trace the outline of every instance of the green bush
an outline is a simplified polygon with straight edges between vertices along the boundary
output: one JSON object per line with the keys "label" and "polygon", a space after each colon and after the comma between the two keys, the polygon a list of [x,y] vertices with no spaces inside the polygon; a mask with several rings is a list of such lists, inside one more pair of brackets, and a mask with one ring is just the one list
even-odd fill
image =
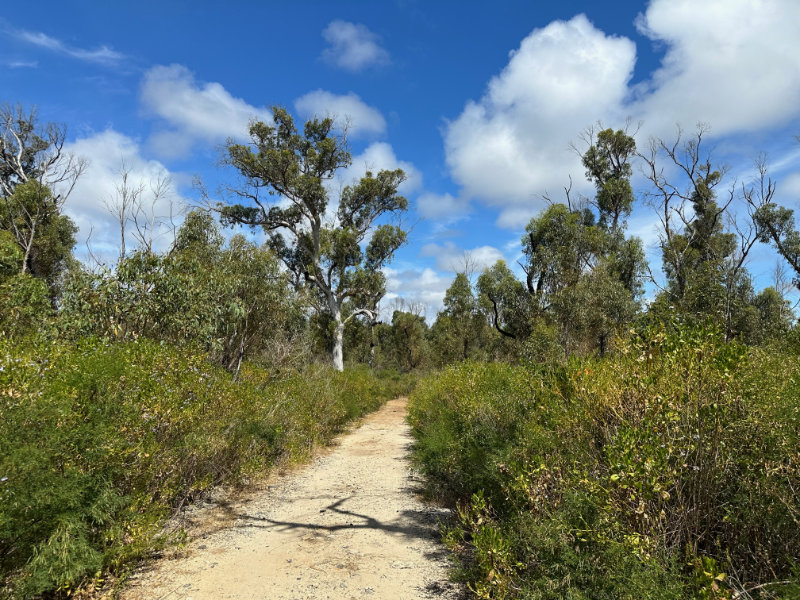
{"label": "green bush", "polygon": [[0,538],[1,594],[20,599],[53,592],[68,592],[92,576],[106,571],[119,572],[127,565],[168,541],[160,526],[175,509],[215,484],[236,482],[280,462],[299,460],[308,456],[313,446],[329,440],[350,421],[376,408],[403,387],[394,379],[380,380],[364,368],[338,373],[322,368],[272,381],[265,370],[245,365],[237,383],[223,369],[212,366],[206,358],[146,340],[124,343],[84,341],[75,346],[55,345],[21,347],[3,339],[0,343]]}
{"label": "green bush", "polygon": [[49,297],[49,291],[45,281],[34,277],[27,273],[18,273],[0,280],[0,330],[0,336],[18,340],[46,327],[52,319],[53,311]]}
{"label": "green bush", "polygon": [[730,598],[747,590],[754,597],[789,597],[800,592],[795,576],[800,557],[800,366],[794,353],[725,344],[714,330],[680,329],[668,335],[657,331],[622,345],[619,354],[611,359],[572,361],[561,367],[527,369],[495,364],[462,364],[421,382],[411,399],[411,422],[418,440],[415,457],[430,481],[431,491],[459,505],[458,524],[448,532],[448,540],[468,558],[462,574],[480,598]]}

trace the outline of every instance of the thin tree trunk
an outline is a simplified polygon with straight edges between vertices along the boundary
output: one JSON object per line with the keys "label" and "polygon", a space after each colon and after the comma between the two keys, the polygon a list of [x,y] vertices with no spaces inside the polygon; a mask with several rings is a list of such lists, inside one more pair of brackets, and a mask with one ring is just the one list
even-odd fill
{"label": "thin tree trunk", "polygon": [[370,327],[370,344],[369,361],[369,365],[370,369],[374,369],[375,345],[375,337],[374,330],[375,324],[371,322]]}
{"label": "thin tree trunk", "polygon": [[340,372],[344,370],[343,363],[343,344],[344,324],[341,319],[341,315],[337,312],[334,316],[335,327],[332,354],[333,365],[336,370]]}

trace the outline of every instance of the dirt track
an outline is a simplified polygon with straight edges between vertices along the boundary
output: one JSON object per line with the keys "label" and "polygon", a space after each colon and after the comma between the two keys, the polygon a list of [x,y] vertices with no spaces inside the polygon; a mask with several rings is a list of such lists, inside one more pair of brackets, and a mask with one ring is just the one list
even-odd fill
{"label": "dirt track", "polygon": [[[162,560],[150,570],[136,576],[122,597],[126,600],[214,600],[226,598],[283,600],[376,598],[396,600],[458,597],[457,588],[447,580],[447,555],[437,540],[437,525],[444,512],[421,502],[417,495],[419,481],[410,470],[408,456],[411,439],[405,419],[405,400],[397,399],[367,418],[357,430],[341,438],[336,448],[299,471],[279,479],[266,490],[241,501],[198,512],[195,519],[217,522],[218,530],[192,541],[185,556],[174,560]],[[227,526],[218,527],[221,517]]]}

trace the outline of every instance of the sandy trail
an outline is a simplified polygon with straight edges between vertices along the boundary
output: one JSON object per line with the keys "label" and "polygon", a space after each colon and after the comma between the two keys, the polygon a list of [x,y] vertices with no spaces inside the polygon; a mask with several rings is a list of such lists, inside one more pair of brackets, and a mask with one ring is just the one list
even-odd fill
{"label": "sandy trail", "polygon": [[411,471],[408,458],[411,439],[405,419],[406,401],[398,398],[367,418],[357,430],[340,438],[338,446],[303,469],[278,480],[270,488],[239,503],[224,506],[231,525],[191,542],[187,553],[179,559],[159,561],[152,569],[136,575],[122,597],[126,600],[159,600],[264,599],[275,600],[380,598],[402,600],[457,597],[458,589],[448,581],[446,552],[437,540],[437,525],[444,511],[421,502],[417,495],[419,481]]}

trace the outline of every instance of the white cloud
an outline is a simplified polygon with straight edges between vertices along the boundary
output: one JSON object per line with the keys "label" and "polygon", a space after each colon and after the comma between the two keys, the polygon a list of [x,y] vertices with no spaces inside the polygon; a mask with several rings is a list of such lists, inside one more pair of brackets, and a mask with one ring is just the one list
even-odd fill
{"label": "white cloud", "polygon": [[356,136],[362,134],[383,134],[386,130],[386,122],[381,112],[363,102],[359,96],[352,92],[345,95],[339,95],[319,89],[306,94],[295,101],[295,107],[298,112],[307,119],[314,117],[334,117],[340,126],[346,124],[348,125],[348,133]]}
{"label": "white cloud", "polygon": [[424,245],[420,250],[419,255],[423,257],[431,257],[435,259],[435,265],[438,270],[456,273],[464,270],[465,266],[478,273],[491,266],[499,260],[505,260],[503,253],[495,247],[489,246],[482,246],[470,249],[460,248],[452,242],[447,242],[442,245],[431,243]]}
{"label": "white cloud", "polygon": [[793,172],[788,175],[779,182],[777,189],[777,194],[783,199],[787,199],[780,202],[783,204],[796,206],[800,200],[800,172]]}
{"label": "white cloud", "polygon": [[800,113],[800,38],[797,34],[797,25],[800,21],[800,4],[794,0],[718,0],[699,3],[692,0],[653,0],[637,24],[641,32],[667,48],[661,67],[644,86],[635,91],[639,94],[635,115],[645,119],[648,130],[660,134],[672,131],[676,121],[688,126],[700,121],[710,123],[715,135],[753,130],[777,125]]}
{"label": "white cloud", "polygon": [[368,171],[375,173],[382,170],[404,169],[407,179],[398,189],[403,194],[408,194],[422,187],[422,174],[412,163],[398,159],[391,145],[384,142],[377,142],[370,145],[359,155],[354,157],[352,165],[341,174],[341,179],[345,184],[349,184],[359,179]]}
{"label": "white cloud", "polygon": [[105,64],[112,64],[120,61],[126,56],[105,45],[93,50],[89,50],[68,45],[63,42],[44,33],[24,30],[19,30],[13,33],[18,39],[39,47],[83,61]]}
{"label": "white cloud", "polygon": [[447,126],[444,137],[447,163],[454,180],[463,187],[463,195],[499,209],[498,225],[517,230],[544,206],[540,196],[548,193],[558,200],[571,175],[575,193],[591,193],[578,157],[567,148],[584,128],[600,120],[607,126],[621,127],[627,117],[645,122],[638,139],[653,135],[671,138],[679,121],[688,131],[700,120],[711,124],[710,135],[719,140],[723,136],[783,125],[800,116],[800,36],[796,36],[796,25],[800,20],[800,3],[793,0],[652,0],[645,14],[638,19],[639,30],[666,49],[660,68],[646,82],[633,86],[630,82],[637,54],[632,40],[607,35],[595,28],[583,14],[533,31],[511,55],[507,67],[490,81],[482,99],[468,102],[461,115]]}
{"label": "white cloud", "polygon": [[[120,229],[115,217],[111,215],[106,205],[115,199],[123,164],[129,173],[129,182],[133,187],[140,183],[145,185],[145,197],[149,197],[149,185],[161,177],[169,177],[170,173],[161,162],[144,158],[136,141],[111,129],[72,142],[64,149],[89,161],[88,168],[80,178],[65,205],[65,211],[79,226],[77,253],[80,257],[87,258],[86,243],[87,237],[93,253],[103,261],[113,261],[119,254]],[[160,199],[153,209],[155,216],[168,217],[171,211],[180,220],[180,213],[185,201],[173,191]],[[172,241],[168,226],[162,225],[157,229],[154,239],[154,245],[159,250]],[[128,236],[127,243],[130,249],[136,242]]]}
{"label": "white cloud", "polygon": [[13,69],[26,68],[38,68],[38,61],[22,60],[13,60],[5,62],[5,65],[9,68]]}
{"label": "white cloud", "polygon": [[271,113],[266,107],[254,107],[240,98],[233,97],[221,84],[215,82],[203,83],[196,81],[194,74],[182,65],[175,64],[167,66],[154,66],[145,73],[141,88],[141,102],[146,112],[163,120],[167,127],[154,133],[148,142],[160,156],[177,157],[185,155],[196,142],[220,143],[231,137],[243,138],[247,136],[250,122],[255,119],[271,122]]}
{"label": "white cloud", "polygon": [[466,217],[471,211],[468,200],[461,197],[455,197],[448,193],[442,195],[426,192],[419,196],[416,203],[417,211],[423,218],[432,219],[442,222],[453,223]]}
{"label": "white cloud", "polygon": [[429,267],[422,270],[413,268],[403,269],[385,268],[384,272],[387,278],[387,293],[382,302],[387,318],[391,319],[391,312],[393,304],[396,298],[400,298],[408,305],[423,305],[425,316],[429,322],[435,319],[437,312],[443,308],[443,300],[447,289],[452,282],[452,278],[441,275]]}
{"label": "white cloud", "polygon": [[489,82],[487,92],[479,102],[469,102],[460,116],[448,126],[445,135],[447,161],[454,179],[464,187],[466,194],[502,209],[498,221],[501,226],[519,228],[544,205],[538,196],[546,192],[556,193],[565,183],[571,171],[582,175],[579,159],[570,151],[568,144],[582,128],[601,118],[617,117],[635,63],[635,49],[631,40],[607,36],[593,27],[585,16],[580,15],[567,22],[558,21],[531,33],[513,53],[506,68]]}
{"label": "white cloud", "polygon": [[334,20],[323,30],[322,35],[329,45],[322,53],[322,57],[331,64],[350,71],[360,71],[371,66],[380,66],[389,62],[389,53],[380,46],[378,36],[363,25],[340,20]]}

